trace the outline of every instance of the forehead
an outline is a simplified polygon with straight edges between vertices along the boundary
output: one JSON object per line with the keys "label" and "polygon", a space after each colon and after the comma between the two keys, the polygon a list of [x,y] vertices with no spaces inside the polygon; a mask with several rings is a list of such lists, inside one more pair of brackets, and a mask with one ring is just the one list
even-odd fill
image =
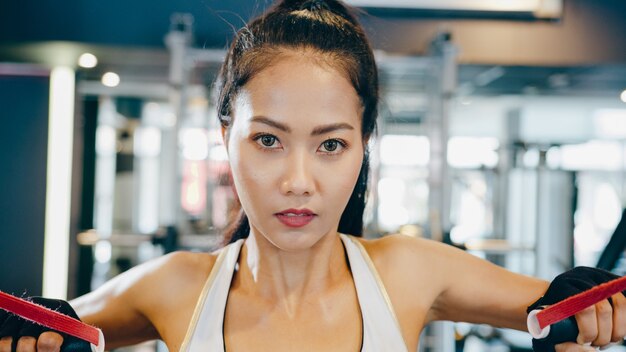
{"label": "forehead", "polygon": [[352,123],[357,127],[360,120],[362,110],[359,98],[354,88],[345,73],[324,62],[302,55],[292,54],[281,58],[268,67],[263,69],[246,84],[238,95],[235,110],[235,122],[249,119],[253,116],[261,115],[297,126],[303,123],[309,123],[313,125],[342,121]]}

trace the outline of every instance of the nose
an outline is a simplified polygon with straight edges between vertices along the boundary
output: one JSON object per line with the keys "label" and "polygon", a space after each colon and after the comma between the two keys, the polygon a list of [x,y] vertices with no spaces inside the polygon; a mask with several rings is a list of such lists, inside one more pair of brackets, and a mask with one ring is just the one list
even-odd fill
{"label": "nose", "polygon": [[285,170],[286,170],[280,186],[281,193],[285,195],[309,196],[315,193],[316,186],[310,160],[306,152],[295,151],[294,150],[286,161],[287,164]]}

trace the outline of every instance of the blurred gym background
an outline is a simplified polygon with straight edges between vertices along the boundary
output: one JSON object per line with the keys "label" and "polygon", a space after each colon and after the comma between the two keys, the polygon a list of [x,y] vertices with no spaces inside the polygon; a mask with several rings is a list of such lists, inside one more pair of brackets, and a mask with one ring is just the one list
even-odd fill
{"label": "blurred gym background", "polygon": [[[426,237],[452,244],[515,271],[548,279],[575,265],[597,266],[625,274],[626,226],[621,220],[626,202],[626,2],[619,0],[352,0],[375,48],[380,70],[382,97],[378,135],[372,145],[372,176],[366,220],[366,236],[373,238],[392,233]],[[98,1],[89,0],[41,1],[28,2],[4,1],[0,4],[0,187],[0,290],[16,294],[71,298],[81,295],[130,267],[175,250],[209,251],[218,247],[233,196],[228,177],[228,163],[211,97],[211,86],[233,33],[272,2],[264,0]],[[523,333],[466,324],[438,323],[427,328],[421,341],[420,351],[528,351],[530,338]],[[142,351],[166,350],[158,343],[149,343],[127,350]]]}

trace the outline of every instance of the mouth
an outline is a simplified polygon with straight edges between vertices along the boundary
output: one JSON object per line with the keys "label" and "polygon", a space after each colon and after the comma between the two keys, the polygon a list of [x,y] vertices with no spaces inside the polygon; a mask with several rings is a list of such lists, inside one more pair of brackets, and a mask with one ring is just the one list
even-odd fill
{"label": "mouth", "polygon": [[317,215],[312,211],[308,209],[288,209],[274,214],[280,222],[289,227],[295,228],[302,227],[310,223]]}

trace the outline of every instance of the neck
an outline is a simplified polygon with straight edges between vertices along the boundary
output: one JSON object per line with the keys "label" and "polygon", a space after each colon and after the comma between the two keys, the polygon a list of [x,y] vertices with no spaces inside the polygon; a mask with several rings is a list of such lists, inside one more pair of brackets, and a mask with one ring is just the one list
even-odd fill
{"label": "neck", "polygon": [[340,237],[335,231],[325,235],[314,245],[307,249],[296,251],[285,251],[275,246],[262,235],[253,229],[245,242],[240,256],[239,267],[236,277],[236,283],[246,292],[262,297],[269,302],[280,302],[288,312],[295,314],[301,302],[329,291],[349,275],[349,271]]}

